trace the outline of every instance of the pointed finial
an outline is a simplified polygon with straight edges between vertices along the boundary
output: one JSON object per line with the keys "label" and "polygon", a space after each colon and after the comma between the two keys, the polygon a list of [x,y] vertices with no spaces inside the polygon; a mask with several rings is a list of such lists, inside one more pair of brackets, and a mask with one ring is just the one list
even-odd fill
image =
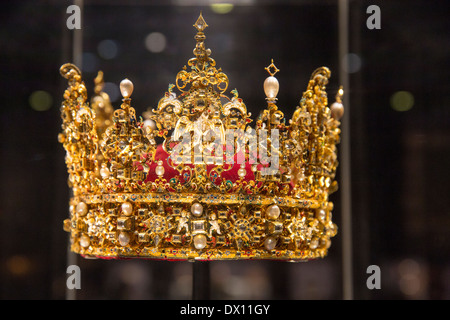
{"label": "pointed finial", "polygon": [[344,94],[343,86],[341,85],[339,88],[339,89],[336,95],[336,102],[342,103],[342,98]]}
{"label": "pointed finial", "polygon": [[197,29],[198,32],[203,32],[203,31],[208,25],[204,19],[202,15],[202,12],[200,12],[200,14],[197,20],[193,26]]}
{"label": "pointed finial", "polygon": [[103,90],[104,84],[104,76],[102,71],[98,71],[98,73],[95,79],[94,80],[95,85],[94,92],[98,95]]}

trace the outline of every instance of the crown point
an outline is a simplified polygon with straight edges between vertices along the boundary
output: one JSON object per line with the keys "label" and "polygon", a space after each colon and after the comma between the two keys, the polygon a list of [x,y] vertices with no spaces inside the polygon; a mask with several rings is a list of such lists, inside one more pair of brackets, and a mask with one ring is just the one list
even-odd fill
{"label": "crown point", "polygon": [[134,89],[134,86],[132,82],[128,79],[125,79],[121,81],[120,85],[120,89],[122,96],[126,99],[130,97]]}
{"label": "crown point", "polygon": [[197,29],[198,32],[203,32],[203,31],[208,25],[204,19],[202,15],[202,12],[200,12],[200,14],[197,20],[194,24],[193,26]]}
{"label": "crown point", "polygon": [[273,59],[271,59],[271,64],[269,66],[265,67],[265,70],[271,75],[269,76],[274,76],[276,73],[280,71],[274,64],[273,61]]}

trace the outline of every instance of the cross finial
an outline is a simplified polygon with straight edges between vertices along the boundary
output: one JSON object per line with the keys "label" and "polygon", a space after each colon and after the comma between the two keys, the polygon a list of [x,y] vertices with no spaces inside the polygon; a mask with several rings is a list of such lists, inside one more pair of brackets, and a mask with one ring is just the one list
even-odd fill
{"label": "cross finial", "polygon": [[202,15],[202,12],[201,12],[197,20],[193,26],[199,31],[197,32],[203,32],[204,29],[208,26]]}

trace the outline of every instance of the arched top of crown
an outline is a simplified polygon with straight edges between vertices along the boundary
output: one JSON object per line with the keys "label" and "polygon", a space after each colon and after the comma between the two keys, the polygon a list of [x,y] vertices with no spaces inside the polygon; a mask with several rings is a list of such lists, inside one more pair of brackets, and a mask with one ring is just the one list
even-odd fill
{"label": "arched top of crown", "polygon": [[73,64],[71,63],[65,63],[67,64],[63,64],[60,68],[60,74],[65,78],[69,80],[74,79],[81,81],[81,72],[79,68]]}

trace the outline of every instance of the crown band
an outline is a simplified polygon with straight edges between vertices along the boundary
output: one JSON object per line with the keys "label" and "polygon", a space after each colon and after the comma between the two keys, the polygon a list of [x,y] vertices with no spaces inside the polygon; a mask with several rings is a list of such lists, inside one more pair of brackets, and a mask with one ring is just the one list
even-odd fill
{"label": "crown band", "polygon": [[288,260],[311,259],[324,256],[330,244],[330,238],[336,234],[336,225],[331,222],[332,203],[328,203],[328,207],[322,208],[318,202],[284,198],[274,204],[272,198],[256,196],[213,195],[185,194],[179,197],[161,194],[117,194],[113,196],[107,195],[94,195],[71,198],[71,220],[66,220],[65,227],[80,242],[72,244],[72,250],[85,256],[114,257],[141,257],[161,259],[189,259],[214,260],[244,258],[249,259],[275,259]]}

